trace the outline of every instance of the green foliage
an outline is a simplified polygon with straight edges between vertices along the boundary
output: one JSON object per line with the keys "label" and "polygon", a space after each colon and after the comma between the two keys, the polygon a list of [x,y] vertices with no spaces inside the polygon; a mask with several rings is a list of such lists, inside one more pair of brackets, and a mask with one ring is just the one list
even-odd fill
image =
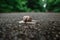
{"label": "green foliage", "polygon": [[30,11],[30,8],[28,11],[28,8],[26,6],[26,0],[0,0],[0,12],[21,12]]}
{"label": "green foliage", "polygon": [[47,10],[51,12],[60,12],[60,0],[47,0]]}
{"label": "green foliage", "polygon": [[13,12],[15,8],[15,5],[13,5],[17,3],[16,2],[12,0],[0,0],[0,12]]}
{"label": "green foliage", "polygon": [[43,3],[40,4],[40,0],[0,0],[0,12],[26,12],[37,11],[35,12],[39,11],[43,11],[43,8],[41,4]]}
{"label": "green foliage", "polygon": [[27,4],[27,0],[16,0],[17,4],[16,7],[18,8],[19,12],[24,12],[31,11],[31,9],[27,7],[26,2]]}
{"label": "green foliage", "polygon": [[[31,11],[38,12],[46,12],[46,10],[49,12],[60,12],[60,0],[43,0],[45,1],[41,0],[0,0],[0,13],[3,12],[33,12]],[[44,7],[44,6],[46,3],[47,5]]]}
{"label": "green foliage", "polygon": [[29,0],[28,1],[27,5],[28,7],[29,8],[30,8],[35,11],[37,12],[41,11],[42,13],[43,9],[43,7],[42,4],[41,6],[42,2],[41,0],[31,0],[33,1]]}

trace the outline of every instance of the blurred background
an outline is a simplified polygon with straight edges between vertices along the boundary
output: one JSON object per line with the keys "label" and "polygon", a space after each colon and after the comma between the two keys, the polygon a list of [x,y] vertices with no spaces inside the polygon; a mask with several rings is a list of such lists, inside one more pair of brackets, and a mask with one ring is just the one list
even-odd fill
{"label": "blurred background", "polygon": [[0,0],[0,13],[4,13],[13,12],[60,12],[60,0]]}

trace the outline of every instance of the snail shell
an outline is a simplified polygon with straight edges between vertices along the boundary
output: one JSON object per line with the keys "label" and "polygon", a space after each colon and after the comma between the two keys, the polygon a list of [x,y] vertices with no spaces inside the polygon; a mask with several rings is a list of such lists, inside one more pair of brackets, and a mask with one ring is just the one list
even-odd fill
{"label": "snail shell", "polygon": [[32,17],[28,16],[24,16],[23,19],[24,22],[31,22],[32,21]]}

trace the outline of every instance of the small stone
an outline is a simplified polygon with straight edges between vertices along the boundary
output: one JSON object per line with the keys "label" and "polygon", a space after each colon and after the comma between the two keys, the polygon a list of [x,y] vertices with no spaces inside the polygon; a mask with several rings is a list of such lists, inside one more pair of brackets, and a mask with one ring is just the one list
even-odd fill
{"label": "small stone", "polygon": [[55,27],[56,26],[52,27],[55,28]]}
{"label": "small stone", "polygon": [[20,24],[19,26],[21,26]]}
{"label": "small stone", "polygon": [[56,40],[56,37],[54,37],[54,40]]}
{"label": "small stone", "polygon": [[55,33],[57,32],[53,32],[51,33]]}
{"label": "small stone", "polygon": [[20,30],[20,34],[23,34],[22,30],[21,32]]}
{"label": "small stone", "polygon": [[51,29],[54,30],[54,29],[55,28]]}
{"label": "small stone", "polygon": [[38,31],[41,31],[41,29],[38,29]]}
{"label": "small stone", "polygon": [[28,28],[28,26],[24,26],[24,28]]}
{"label": "small stone", "polygon": [[56,37],[59,37],[58,33],[57,35],[56,33]]}
{"label": "small stone", "polygon": [[60,35],[60,32],[59,33]]}
{"label": "small stone", "polygon": [[48,29],[51,30],[51,28]]}

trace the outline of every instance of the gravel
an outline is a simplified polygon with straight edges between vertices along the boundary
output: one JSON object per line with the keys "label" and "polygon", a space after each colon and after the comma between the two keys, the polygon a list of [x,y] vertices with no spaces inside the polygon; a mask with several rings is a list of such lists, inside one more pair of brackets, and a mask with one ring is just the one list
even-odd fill
{"label": "gravel", "polygon": [[[43,14],[35,13],[36,14],[32,13],[27,13],[29,14],[25,13],[17,13],[13,14],[15,13],[8,14],[10,13],[6,14],[7,13],[3,14],[5,13],[1,14],[0,15],[0,40],[60,40],[60,14],[52,14],[46,13],[48,14],[41,13]],[[40,21],[38,23],[33,25],[27,24],[20,24],[17,22],[23,19],[21,18],[25,15],[33,16],[31,17],[35,20],[36,20]]]}

